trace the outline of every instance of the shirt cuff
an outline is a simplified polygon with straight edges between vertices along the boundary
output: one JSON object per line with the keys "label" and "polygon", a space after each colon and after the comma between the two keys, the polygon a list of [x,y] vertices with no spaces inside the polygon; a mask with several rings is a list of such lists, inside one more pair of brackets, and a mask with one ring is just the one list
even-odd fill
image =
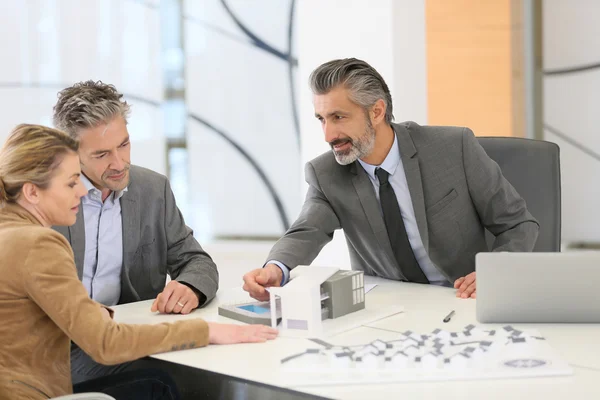
{"label": "shirt cuff", "polygon": [[268,264],[272,264],[276,265],[281,269],[282,273],[282,280],[279,286],[283,286],[289,281],[290,269],[282,263],[278,261],[274,260],[271,260],[266,263],[265,262],[265,267]]}

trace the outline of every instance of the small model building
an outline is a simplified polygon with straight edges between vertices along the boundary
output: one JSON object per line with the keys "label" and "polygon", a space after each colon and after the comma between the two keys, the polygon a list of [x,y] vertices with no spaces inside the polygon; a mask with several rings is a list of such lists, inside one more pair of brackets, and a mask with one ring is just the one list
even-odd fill
{"label": "small model building", "polygon": [[364,275],[362,271],[352,271],[340,270],[328,279],[321,285],[322,303],[322,309],[327,311],[327,318],[334,319],[365,308]]}
{"label": "small model building", "polygon": [[280,329],[292,330],[307,336],[320,334],[322,330],[322,320],[338,318],[348,314],[365,308],[364,275],[362,271],[351,271],[328,267],[298,266],[291,271],[290,281],[282,287],[272,287],[268,289],[270,293],[270,302],[250,302],[219,306],[219,315],[224,316],[248,323],[256,323],[268,325],[275,327],[281,322]]}
{"label": "small model building", "polygon": [[[279,298],[281,314],[281,329],[294,330],[307,336],[320,334],[322,330],[322,320],[330,318],[337,318],[365,308],[363,271],[341,271],[336,268],[324,267],[299,266],[292,270],[290,282],[284,286],[270,288],[270,298],[271,310],[277,310],[277,302]],[[271,326],[277,327],[277,314],[271,311]]]}

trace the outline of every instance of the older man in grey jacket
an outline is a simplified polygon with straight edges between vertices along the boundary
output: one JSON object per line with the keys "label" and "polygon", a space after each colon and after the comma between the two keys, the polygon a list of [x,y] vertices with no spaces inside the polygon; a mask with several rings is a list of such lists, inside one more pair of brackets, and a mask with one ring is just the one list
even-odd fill
{"label": "older man in grey jacket", "polygon": [[[54,228],[69,240],[73,249],[78,274],[92,299],[109,306],[154,298],[151,311],[186,314],[209,301],[215,296],[218,286],[218,271],[212,260],[195,239],[192,230],[187,227],[177,206],[167,178],[150,170],[130,164],[130,139],[127,127],[129,106],[114,86],[98,82],[89,81],[78,83],[60,92],[54,110],[54,125],[80,141],[79,153],[82,173],[81,179],[89,192],[82,199],[75,226]],[[129,366],[123,365],[108,367],[97,364],[77,347],[72,348],[72,374],[74,383],[121,371]],[[167,274],[173,279],[165,286]]]}
{"label": "older man in grey jacket", "polygon": [[362,270],[367,274],[396,280],[454,286],[460,298],[476,297],[475,254],[489,250],[485,238],[485,228],[496,236],[492,251],[531,251],[537,239],[539,224],[527,210],[525,202],[503,176],[497,164],[489,158],[469,128],[421,126],[413,122],[393,123],[391,95],[385,82],[378,72],[365,62],[357,59],[333,60],[320,66],[310,76],[316,118],[320,121],[325,137],[332,150],[307,163],[304,175],[309,186],[305,203],[297,220],[272,249],[264,267],[250,272],[244,276],[244,289],[260,301],[269,297],[264,287],[283,285],[289,278],[289,271],[298,265],[309,265],[331,239],[335,230],[343,229],[349,248],[352,268]]}

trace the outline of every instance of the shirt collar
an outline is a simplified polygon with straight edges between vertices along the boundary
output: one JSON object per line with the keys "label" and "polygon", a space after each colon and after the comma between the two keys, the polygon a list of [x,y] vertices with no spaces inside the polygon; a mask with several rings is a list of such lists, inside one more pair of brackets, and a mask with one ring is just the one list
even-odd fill
{"label": "shirt collar", "polygon": [[84,174],[82,174],[81,173],[80,178],[85,187],[88,192],[92,190],[98,190]]}
{"label": "shirt collar", "polygon": [[359,159],[358,161],[367,173],[372,179],[377,180],[375,173],[376,168],[380,167],[390,174],[388,175],[393,175],[398,166],[400,162],[400,155],[398,141],[397,137],[394,133],[394,141],[392,146],[386,157],[380,166],[369,164]]}
{"label": "shirt collar", "polygon": [[[80,178],[85,187],[89,194],[85,196],[87,197],[92,196],[96,196],[101,199],[101,191],[95,187],[91,181],[83,174],[81,173]],[[114,198],[113,202],[118,201],[124,194],[129,189],[126,187],[122,190],[117,192],[113,192],[115,196],[109,196],[108,199]]]}

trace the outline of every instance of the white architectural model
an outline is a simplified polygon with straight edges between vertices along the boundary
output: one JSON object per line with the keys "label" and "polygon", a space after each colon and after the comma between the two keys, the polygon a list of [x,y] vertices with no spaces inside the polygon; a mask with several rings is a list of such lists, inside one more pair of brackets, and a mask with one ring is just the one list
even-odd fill
{"label": "white architectural model", "polygon": [[363,309],[365,305],[363,272],[355,271],[338,270],[337,268],[323,267],[297,266],[292,272],[290,282],[282,287],[273,287],[269,289],[270,293],[271,326],[277,327],[277,318],[281,317],[281,329],[297,332],[304,336],[319,336],[322,332],[322,319],[335,318]]}
{"label": "white architectural model", "polygon": [[[230,304],[221,304],[218,309],[219,315],[235,319],[246,323],[271,325],[287,332],[285,333],[298,337],[311,337],[320,336],[323,332],[323,320],[337,318],[365,308],[365,299],[364,276],[362,271],[351,271],[328,267],[298,266],[291,271],[290,281],[282,287],[272,287],[267,289],[270,293],[270,301],[266,302],[247,301]],[[365,315],[358,322],[365,320]]]}
{"label": "white architectural model", "polygon": [[526,333],[509,326],[496,330],[481,330],[470,324],[461,332],[449,332],[438,329],[424,335],[408,331],[399,334],[397,339],[386,341],[376,339],[367,344],[356,346],[335,346],[322,340],[313,340],[320,347],[309,348],[304,352],[291,355],[282,359],[282,379],[292,386],[336,384],[395,382],[429,380],[477,379],[559,375],[572,375],[572,369],[555,354],[545,340],[535,332]]}

